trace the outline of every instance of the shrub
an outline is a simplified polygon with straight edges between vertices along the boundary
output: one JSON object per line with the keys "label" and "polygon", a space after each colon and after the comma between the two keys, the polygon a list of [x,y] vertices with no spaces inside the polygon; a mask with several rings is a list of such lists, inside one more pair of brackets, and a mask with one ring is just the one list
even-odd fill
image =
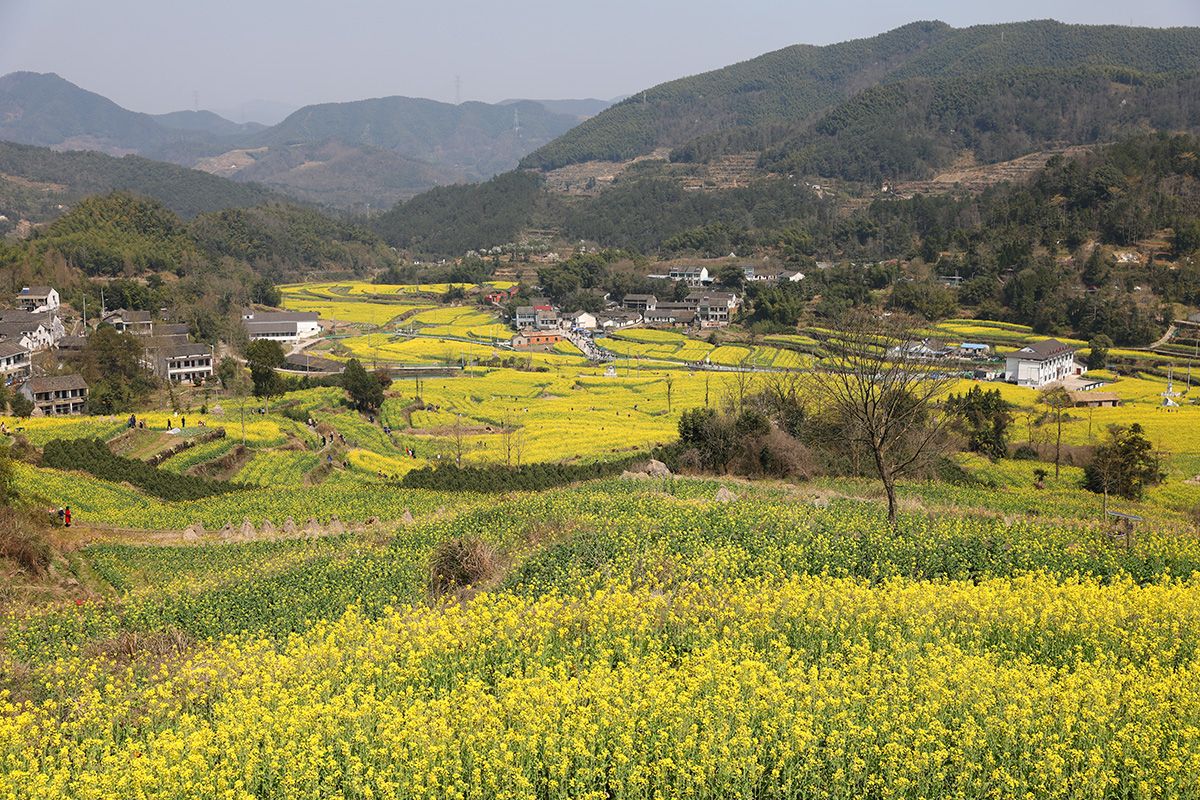
{"label": "shrub", "polygon": [[430,571],[430,592],[435,596],[443,596],[468,587],[477,587],[493,582],[500,574],[500,561],[494,546],[476,537],[457,537],[442,542],[435,548],[431,558]]}
{"label": "shrub", "polygon": [[56,439],[47,443],[43,449],[43,466],[66,470],[82,470],[104,480],[129,483],[149,493],[167,500],[191,500],[242,489],[241,485],[223,481],[218,481],[161,470],[143,461],[116,456],[100,439],[82,439],[68,440]]}

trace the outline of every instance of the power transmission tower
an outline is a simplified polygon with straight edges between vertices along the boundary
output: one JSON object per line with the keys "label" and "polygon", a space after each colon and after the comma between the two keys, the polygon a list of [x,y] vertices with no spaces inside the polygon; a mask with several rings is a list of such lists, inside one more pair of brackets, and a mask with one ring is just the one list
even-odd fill
{"label": "power transmission tower", "polygon": [[460,106],[461,102],[461,75],[456,73],[455,78],[455,104]]}

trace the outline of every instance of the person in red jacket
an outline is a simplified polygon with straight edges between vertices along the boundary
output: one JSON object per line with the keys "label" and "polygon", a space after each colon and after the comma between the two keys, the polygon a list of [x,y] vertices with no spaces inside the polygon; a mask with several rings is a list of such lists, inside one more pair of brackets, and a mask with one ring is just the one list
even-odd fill
{"label": "person in red jacket", "polygon": [[65,508],[64,517],[65,527],[69,528],[71,525],[71,520],[72,514],[69,506]]}

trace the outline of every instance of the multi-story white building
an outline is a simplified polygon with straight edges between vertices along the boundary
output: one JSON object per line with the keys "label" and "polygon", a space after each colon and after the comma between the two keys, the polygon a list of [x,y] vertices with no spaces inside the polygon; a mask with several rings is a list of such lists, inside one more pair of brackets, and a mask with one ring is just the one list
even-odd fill
{"label": "multi-story white building", "polygon": [[1032,388],[1040,388],[1052,383],[1061,381],[1070,376],[1086,373],[1086,367],[1075,362],[1074,356],[1076,352],[1074,348],[1054,339],[1048,339],[1024,347],[1006,356],[1005,381]]}
{"label": "multi-story white building", "polygon": [[213,375],[213,349],[209,344],[185,343],[164,345],[156,351],[155,371],[158,376],[168,381],[200,383]]}

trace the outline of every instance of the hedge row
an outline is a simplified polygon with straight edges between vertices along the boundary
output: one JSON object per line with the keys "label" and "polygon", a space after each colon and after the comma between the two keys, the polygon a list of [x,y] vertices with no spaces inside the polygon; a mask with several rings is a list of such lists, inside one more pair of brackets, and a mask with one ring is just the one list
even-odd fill
{"label": "hedge row", "polygon": [[238,484],[179,474],[159,469],[141,460],[126,458],[113,454],[102,440],[94,438],[68,440],[56,439],[47,443],[43,450],[42,465],[53,468],[85,471],[100,479],[116,482],[126,482],[148,493],[167,500],[190,500],[224,493],[245,488]]}

